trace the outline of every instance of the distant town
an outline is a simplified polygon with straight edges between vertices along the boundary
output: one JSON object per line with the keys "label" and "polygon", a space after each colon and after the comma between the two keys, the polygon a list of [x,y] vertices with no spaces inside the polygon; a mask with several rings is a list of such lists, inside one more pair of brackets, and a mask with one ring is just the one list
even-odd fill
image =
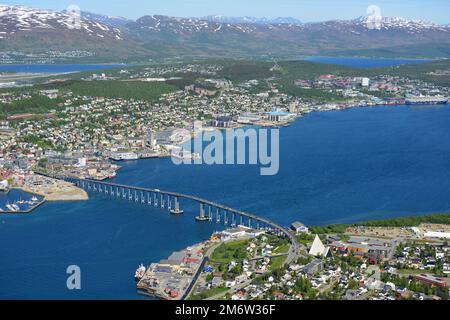
{"label": "distant town", "polygon": [[[193,127],[194,121],[202,121],[204,130],[220,130],[252,125],[261,126],[283,126],[312,112],[384,105],[411,104],[446,104],[449,93],[449,88],[414,78],[379,74],[371,78],[339,75],[335,73],[319,74],[311,79],[292,78],[286,85],[283,73],[287,67],[275,62],[262,68],[251,64],[245,68],[253,68],[258,78],[239,80],[239,65],[228,67],[220,63],[180,64],[105,70],[101,72],[82,73],[78,81],[93,94],[81,94],[63,84],[72,82],[71,78],[52,77],[48,79],[18,80],[11,82],[2,82],[3,89],[0,95],[3,117],[0,123],[0,178],[3,190],[14,187],[36,192],[45,198],[56,200],[80,200],[88,198],[86,194],[73,188],[65,188],[65,195],[58,183],[52,182],[35,172],[55,173],[97,180],[112,178],[120,168],[120,161],[169,156],[178,146],[197,134]],[[135,86],[146,85],[144,98],[111,97],[115,86],[121,89],[129,83]],[[286,86],[312,94],[303,97],[287,93]],[[185,129],[192,134],[181,135],[176,129]],[[230,76],[224,76],[224,72],[235,72]],[[433,73],[443,73],[441,68]]]}

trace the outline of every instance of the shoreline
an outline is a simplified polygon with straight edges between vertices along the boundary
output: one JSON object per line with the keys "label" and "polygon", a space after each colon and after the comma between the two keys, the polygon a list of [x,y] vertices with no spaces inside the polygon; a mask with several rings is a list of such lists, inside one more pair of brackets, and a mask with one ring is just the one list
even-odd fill
{"label": "shoreline", "polygon": [[0,214],[27,214],[31,213],[36,209],[42,205],[47,202],[64,202],[85,201],[89,200],[88,194],[83,190],[74,186],[66,185],[72,190],[59,192],[57,190],[55,193],[51,192],[47,193],[39,191],[25,187],[12,187],[11,190],[18,190],[27,194],[34,195],[42,198],[39,202],[25,210],[11,211],[6,211],[0,212]]}
{"label": "shoreline", "polygon": [[[346,228],[359,226],[370,227],[414,227],[420,225],[421,223],[440,224],[450,225],[450,212],[445,213],[426,213],[415,215],[411,215],[372,220],[362,220],[358,222],[350,223],[336,223],[321,225],[311,225],[308,227],[317,229],[321,228],[325,229],[336,228]],[[334,229],[333,232],[337,232]]]}

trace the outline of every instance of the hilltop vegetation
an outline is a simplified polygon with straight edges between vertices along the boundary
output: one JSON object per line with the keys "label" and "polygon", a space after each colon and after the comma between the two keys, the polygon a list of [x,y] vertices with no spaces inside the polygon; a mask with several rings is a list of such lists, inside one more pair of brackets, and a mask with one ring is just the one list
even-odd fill
{"label": "hilltop vegetation", "polygon": [[174,86],[163,83],[157,82],[124,81],[109,80],[107,81],[75,81],[64,87],[64,88],[73,92],[74,94],[84,96],[96,96],[108,98],[138,99],[149,100],[156,100],[163,94],[175,91],[178,89]]}
{"label": "hilltop vegetation", "polygon": [[379,227],[411,227],[418,226],[423,223],[445,224],[450,225],[450,214],[430,214],[432,215],[415,216],[401,217],[382,220],[375,220],[362,222],[354,224],[335,224],[324,226],[313,226],[310,228],[313,233],[321,234],[332,233],[344,233],[347,228],[356,226]]}
{"label": "hilltop vegetation", "polygon": [[63,102],[62,99],[51,99],[45,96],[35,94],[30,98],[14,101],[10,103],[0,103],[0,117],[6,118],[7,116],[24,113],[37,113],[35,114],[45,113],[52,109],[58,108],[58,103]]}

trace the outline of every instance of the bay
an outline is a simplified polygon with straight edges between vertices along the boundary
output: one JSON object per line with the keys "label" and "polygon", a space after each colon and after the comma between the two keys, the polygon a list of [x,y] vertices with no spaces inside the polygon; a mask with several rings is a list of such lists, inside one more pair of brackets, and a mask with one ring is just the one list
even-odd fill
{"label": "bay", "polygon": [[[280,169],[278,175],[261,177],[258,165],[175,165],[169,158],[123,162],[116,182],[187,193],[266,217],[286,226],[298,219],[308,225],[320,225],[332,223],[350,223],[365,220],[450,211],[450,106],[384,106],[313,113],[280,130]],[[198,214],[198,205],[181,202],[185,214],[177,218],[165,210],[113,199],[105,195],[92,195],[90,201],[82,202],[46,203],[31,214],[22,216],[0,215],[0,299],[139,299],[135,289],[134,272],[139,263],[147,264],[168,257],[171,252],[205,239],[222,227],[215,224],[194,222],[194,216]],[[79,265],[82,271],[82,290],[69,291],[66,287],[66,267],[73,264]]]}

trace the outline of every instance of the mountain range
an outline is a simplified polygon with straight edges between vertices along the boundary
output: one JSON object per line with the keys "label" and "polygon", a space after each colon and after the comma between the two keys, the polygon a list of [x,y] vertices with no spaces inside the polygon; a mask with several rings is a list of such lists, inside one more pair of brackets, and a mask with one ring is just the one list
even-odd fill
{"label": "mountain range", "polygon": [[118,17],[113,17],[81,11],[81,17],[74,23],[74,17],[66,12],[37,9],[21,6],[1,6],[0,8],[0,51],[22,51],[35,53],[53,50],[65,51],[72,50],[85,50],[94,52],[97,59],[116,61],[139,60],[180,57],[294,57],[302,55],[354,55],[450,57],[450,26],[421,21],[415,21],[397,17],[383,17],[378,28],[368,28],[370,21],[368,17],[362,17],[351,20],[339,20],[311,23],[303,23],[293,17],[270,19],[265,18],[209,16],[198,18],[183,18],[158,15],[148,15],[135,20]]}

